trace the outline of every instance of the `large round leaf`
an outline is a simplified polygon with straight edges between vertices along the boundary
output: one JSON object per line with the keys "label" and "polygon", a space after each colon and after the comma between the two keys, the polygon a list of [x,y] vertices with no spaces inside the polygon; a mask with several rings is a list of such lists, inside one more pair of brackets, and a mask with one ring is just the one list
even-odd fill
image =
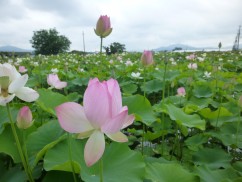
{"label": "large round leaf", "polygon": [[168,105],[167,106],[167,110],[169,115],[171,119],[176,121],[177,123],[177,124],[189,127],[193,127],[197,128],[201,130],[205,130],[205,120],[201,120],[201,118],[197,115],[196,114],[190,115],[186,114],[182,109],[178,108],[171,104],[170,104]]}
{"label": "large round leaf", "polygon": [[223,167],[223,168],[227,168],[231,166],[230,163],[232,159],[232,157],[224,151],[221,149],[204,148],[196,152],[193,156],[193,160],[196,165],[204,165],[212,169],[217,169]]}
{"label": "large round leaf", "polygon": [[203,144],[208,142],[208,139],[209,137],[203,134],[197,134],[193,136],[192,136],[185,140],[185,144],[187,145],[189,149],[193,151],[197,151],[201,148],[203,148]]}
{"label": "large round leaf", "polygon": [[242,131],[242,124],[240,124],[237,120],[237,123],[236,121],[232,122],[223,124],[219,131],[212,131],[208,133],[215,137],[223,142],[224,145],[229,146],[233,145],[239,147],[237,148],[242,148],[242,133],[239,131]]}
{"label": "large round leaf", "polygon": [[149,125],[155,121],[156,119],[150,103],[148,99],[143,96],[139,95],[133,95],[135,96],[124,97],[123,100],[123,105],[127,105],[128,106],[128,110],[130,114],[134,113],[136,117],[136,120],[138,120],[146,124],[147,125]]}
{"label": "large round leaf", "polygon": [[25,182],[27,181],[27,177],[24,171],[24,170],[21,169],[21,166],[17,165],[5,171],[1,171],[0,180],[2,182]]}
{"label": "large round leaf", "polygon": [[[73,166],[75,173],[80,173],[81,166],[83,155],[84,145],[82,141],[70,138],[65,140],[64,140],[48,151],[47,152],[44,158],[44,169],[47,171],[54,170],[67,171],[72,172],[72,166]],[[69,146],[70,148],[70,154],[69,151]]]}
{"label": "large round leaf", "polygon": [[212,96],[213,94],[212,90],[206,82],[198,82],[195,86],[193,90],[193,92],[194,96],[199,98],[204,97],[206,97],[207,98]]}
{"label": "large round leaf", "polygon": [[21,161],[21,159],[20,157],[17,149],[15,140],[10,126],[9,124],[8,126],[6,126],[4,130],[0,135],[0,153],[2,152],[8,155],[13,159],[15,163],[17,163]]}
{"label": "large round leaf", "polygon": [[63,182],[73,182],[74,180],[73,181],[73,177],[72,173],[68,172],[58,171],[52,171],[48,172],[42,181],[43,182],[58,182],[56,181]]}
{"label": "large round leaf", "polygon": [[[104,181],[107,182],[138,182],[142,181],[144,174],[145,164],[141,155],[141,154],[134,151],[130,150],[126,144],[118,143],[113,143],[105,149],[105,153],[103,157],[103,173]],[[84,165],[82,165],[81,175],[82,179],[86,182],[99,182],[99,168],[99,162],[97,163],[93,166],[89,168]]]}
{"label": "large round leaf", "polygon": [[39,89],[38,92],[40,96],[38,100],[36,101],[39,106],[44,110],[54,115],[55,115],[55,107],[56,107],[61,104],[69,101],[68,98],[63,95],[59,93],[53,92],[52,90],[46,89]]}
{"label": "large round leaf", "polygon": [[38,128],[37,131],[36,131],[32,133],[28,136],[26,144],[28,153],[31,159],[35,158],[34,159],[32,165],[38,164],[37,163],[43,156],[46,152],[47,151],[63,139],[64,135],[64,131],[56,120],[52,120]]}
{"label": "large round leaf", "polygon": [[209,168],[205,166],[200,166],[196,168],[195,168],[198,175],[199,175],[200,179],[201,182],[230,182],[233,178],[233,182],[237,182],[241,181],[242,178],[240,177],[239,176],[237,172],[232,168],[231,167],[227,169],[222,169],[212,170]]}
{"label": "large round leaf", "polygon": [[120,85],[120,86],[122,90],[122,92],[126,93],[127,94],[131,94],[136,92],[138,87],[137,85],[131,82],[125,82],[121,84]]}
{"label": "large round leaf", "polygon": [[141,87],[144,92],[149,93],[158,92],[162,90],[163,86],[163,82],[161,80],[155,79],[153,80],[151,80],[143,84],[143,86]]}
{"label": "large round leaf", "polygon": [[177,164],[158,163],[150,163],[152,164],[148,164],[146,168],[146,173],[145,178],[155,182],[155,181],[160,182],[173,182],[177,181],[184,182],[199,182],[199,177],[198,177],[194,174],[191,173],[183,168],[181,165]]}
{"label": "large round leaf", "polygon": [[[8,118],[7,108],[5,107],[0,107],[0,134],[4,129],[4,127],[7,122],[9,122],[9,116]],[[11,108],[10,109],[12,117],[12,118],[16,118],[17,114],[19,110],[13,107]]]}

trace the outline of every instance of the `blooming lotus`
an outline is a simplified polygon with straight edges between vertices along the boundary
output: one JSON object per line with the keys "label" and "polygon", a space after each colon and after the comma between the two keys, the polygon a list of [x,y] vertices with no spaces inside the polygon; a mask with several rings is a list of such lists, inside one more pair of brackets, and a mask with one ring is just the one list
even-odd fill
{"label": "blooming lotus", "polygon": [[96,26],[96,30],[95,28],[94,30],[97,36],[101,36],[99,37],[104,38],[108,36],[112,31],[110,20],[110,18],[106,15],[104,16],[100,16],[100,17],[97,22]]}
{"label": "blooming lotus", "polygon": [[9,102],[16,96],[20,99],[27,102],[31,102],[37,100],[39,96],[39,94],[34,90],[28,87],[24,87],[24,86],[27,82],[28,78],[27,74],[22,75],[17,71],[15,67],[8,63],[3,63],[5,64],[0,64],[0,105],[4,106]]}
{"label": "blooming lotus", "polygon": [[189,63],[188,68],[191,69],[195,69],[196,71],[197,67],[197,64],[195,63]]}
{"label": "blooming lotus", "polygon": [[210,78],[211,76],[211,72],[205,71],[203,77],[206,78]]}
{"label": "blooming lotus", "polygon": [[58,73],[58,69],[57,68],[53,68],[52,67],[51,72],[54,74]]}
{"label": "blooming lotus", "polygon": [[24,73],[27,72],[27,68],[26,70],[25,66],[19,66],[19,71],[20,73]]}
{"label": "blooming lotus", "polygon": [[128,110],[127,106],[122,107],[122,100],[121,95],[120,88],[117,81],[113,79],[109,79],[108,81],[101,82],[96,78],[89,80],[88,86],[84,94],[83,103],[83,107],[79,104],[73,102],[69,102],[62,104],[56,108],[56,113],[60,124],[63,129],[68,132],[73,133],[79,133],[79,138],[89,137],[84,150],[84,158],[87,166],[90,166],[97,162],[100,159],[104,152],[105,146],[105,139],[104,134],[111,139],[118,142],[128,142],[128,137],[119,131],[133,123],[134,119],[134,115],[128,115]]}
{"label": "blooming lotus", "polygon": [[179,96],[183,96],[183,98],[186,94],[185,88],[183,87],[179,87],[177,90],[177,95]]}
{"label": "blooming lotus", "polygon": [[33,122],[32,117],[32,113],[28,106],[25,106],[21,108],[17,116],[17,124],[18,128],[25,129],[30,128],[28,127],[32,126]]}
{"label": "blooming lotus", "polygon": [[128,59],[125,63],[126,66],[132,66],[134,64],[129,60]]}
{"label": "blooming lotus", "polygon": [[146,66],[150,65],[154,63],[153,58],[153,56],[152,51],[148,51],[147,49],[147,51],[145,50],[142,55],[141,58],[142,64]]}
{"label": "blooming lotus", "polygon": [[193,54],[191,54],[187,56],[186,55],[186,59],[190,60],[194,60],[196,56],[195,56],[194,52]]}
{"label": "blooming lotus", "polygon": [[131,75],[133,78],[142,79],[144,77],[140,77],[141,73],[139,72],[132,72]]}
{"label": "blooming lotus", "polygon": [[63,88],[67,86],[67,82],[60,81],[57,74],[49,74],[47,78],[47,83],[51,86],[50,88],[62,89]]}

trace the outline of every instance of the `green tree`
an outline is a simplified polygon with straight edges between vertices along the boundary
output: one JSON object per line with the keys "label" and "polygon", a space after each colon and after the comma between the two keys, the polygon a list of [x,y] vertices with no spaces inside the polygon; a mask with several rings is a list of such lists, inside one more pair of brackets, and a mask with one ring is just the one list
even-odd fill
{"label": "green tree", "polygon": [[43,29],[38,31],[34,31],[34,35],[33,36],[31,41],[30,39],[30,42],[35,50],[35,54],[49,55],[52,54],[54,55],[60,53],[66,52],[69,48],[71,43],[69,39],[66,37],[62,35],[59,35],[59,34],[55,28],[47,30],[45,30]]}
{"label": "green tree", "polygon": [[109,47],[104,47],[105,51],[106,49],[106,54],[111,55],[109,54],[121,53],[125,51],[126,49],[125,50],[125,45],[123,44],[121,44],[117,42],[112,42],[114,43],[111,43]]}
{"label": "green tree", "polygon": [[219,52],[222,46],[222,43],[220,41],[218,45],[219,50]]}

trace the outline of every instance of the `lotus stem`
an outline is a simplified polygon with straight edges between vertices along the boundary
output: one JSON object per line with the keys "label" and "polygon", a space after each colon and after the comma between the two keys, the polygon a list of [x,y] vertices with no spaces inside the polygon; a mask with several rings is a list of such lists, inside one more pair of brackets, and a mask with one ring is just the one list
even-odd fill
{"label": "lotus stem", "polygon": [[241,118],[241,108],[239,111],[239,118],[237,126],[236,137],[236,144],[238,148],[238,141],[239,129]]}
{"label": "lotus stem", "polygon": [[33,179],[32,173],[29,167],[26,159],[22,148],[20,142],[19,138],[17,134],[17,133],[12,117],[10,110],[9,103],[7,103],[7,111],[10,122],[11,127],[12,131],[16,144],[18,151],[19,154],[25,171],[26,175],[27,175],[30,182],[34,182],[34,177]]}
{"label": "lotus stem", "polygon": [[71,136],[68,132],[68,147],[69,159],[71,163],[71,167],[73,176],[74,182],[78,182],[77,181],[75,170],[73,163],[71,149]]}
{"label": "lotus stem", "polygon": [[[164,60],[165,65],[164,69],[163,82],[162,97],[162,105],[164,105],[165,94],[165,90],[166,86],[165,88],[166,84],[165,86],[166,74],[167,64],[167,60],[166,60],[167,58],[165,57],[165,62]],[[162,114],[162,131],[163,129],[162,136],[162,151],[161,155],[163,155],[164,151],[165,135],[164,129],[165,127],[165,116],[163,111]]]}
{"label": "lotus stem", "polygon": [[102,54],[102,49],[103,41],[103,37],[101,37],[100,50],[100,54]]}
{"label": "lotus stem", "polygon": [[103,161],[102,156],[99,163],[100,163],[100,182],[103,182]]}

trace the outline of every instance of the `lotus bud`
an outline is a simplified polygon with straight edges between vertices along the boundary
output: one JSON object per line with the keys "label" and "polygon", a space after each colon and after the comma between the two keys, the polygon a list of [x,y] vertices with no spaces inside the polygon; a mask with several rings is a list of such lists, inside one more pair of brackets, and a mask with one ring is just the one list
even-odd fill
{"label": "lotus bud", "polygon": [[22,129],[26,129],[30,127],[31,125],[32,127],[33,122],[32,117],[32,113],[28,106],[25,106],[21,108],[17,116],[17,124],[18,128]]}
{"label": "lotus bud", "polygon": [[150,65],[154,63],[153,58],[153,56],[152,51],[147,51],[145,50],[142,55],[141,58],[142,64],[146,66]]}
{"label": "lotus bud", "polygon": [[99,37],[104,38],[108,36],[112,31],[110,20],[110,18],[106,15],[104,16],[100,16],[100,17],[97,22],[96,26],[96,30],[95,28],[94,30],[97,36],[101,36]]}

